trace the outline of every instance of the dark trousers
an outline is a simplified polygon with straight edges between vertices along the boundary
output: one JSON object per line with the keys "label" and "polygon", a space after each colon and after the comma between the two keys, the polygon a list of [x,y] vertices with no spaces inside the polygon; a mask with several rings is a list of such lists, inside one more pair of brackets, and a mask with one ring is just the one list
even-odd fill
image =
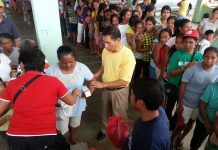
{"label": "dark trousers", "polygon": [[167,102],[165,110],[168,118],[170,120],[172,116],[172,112],[175,105],[177,101],[178,97],[178,88],[173,85],[169,83],[165,84],[165,91],[167,98]]}
{"label": "dark trousers", "polygon": [[149,76],[150,62],[144,61],[143,62],[143,72],[142,77],[148,78],[151,76]]}
{"label": "dark trousers", "polygon": [[67,35],[66,23],[66,19],[64,17],[60,17],[60,23],[61,27],[62,37],[68,36]]}
{"label": "dark trousers", "polygon": [[198,119],[197,118],[196,124],[193,135],[192,139],[190,144],[191,150],[198,150],[201,145],[205,139],[208,135],[207,131],[203,123]]}
{"label": "dark trousers", "polygon": [[8,140],[9,150],[45,150],[43,149],[51,150],[55,143],[55,141],[56,135],[50,135],[48,136],[40,136],[26,137],[10,136],[8,136]]}
{"label": "dark trousers", "polygon": [[144,61],[141,59],[136,59],[136,64],[134,72],[134,76],[133,79],[137,79],[140,78],[143,70],[143,65]]}

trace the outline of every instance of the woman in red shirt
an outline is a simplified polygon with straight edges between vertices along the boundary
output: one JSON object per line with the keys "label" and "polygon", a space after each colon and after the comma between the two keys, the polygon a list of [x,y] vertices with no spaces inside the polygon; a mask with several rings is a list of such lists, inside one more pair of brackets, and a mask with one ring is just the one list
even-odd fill
{"label": "woman in red shirt", "polygon": [[[64,102],[69,105],[73,105],[76,101],[77,96],[80,94],[78,89],[76,89],[70,94],[68,94],[68,90],[57,78],[45,75],[42,73],[44,69],[45,61],[45,56],[40,49],[22,50],[19,57],[19,61],[23,74],[18,78],[9,82],[3,93],[0,97],[0,116],[2,116],[7,110],[11,103],[14,105],[13,108],[14,112],[7,132],[8,138],[9,149],[17,149],[21,150],[34,149],[43,149],[53,147],[55,143],[56,133],[56,125],[55,106],[57,102],[57,99],[61,99]],[[14,100],[15,96],[19,90],[29,81],[40,74],[40,76],[25,88],[19,96]]]}

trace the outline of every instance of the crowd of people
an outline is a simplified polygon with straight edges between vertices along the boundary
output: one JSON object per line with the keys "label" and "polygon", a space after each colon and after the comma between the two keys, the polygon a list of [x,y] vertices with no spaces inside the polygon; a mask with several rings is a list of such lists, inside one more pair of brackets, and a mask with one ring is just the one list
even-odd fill
{"label": "crowd of people", "polygon": [[[183,148],[183,140],[196,123],[190,146],[190,150],[196,150],[200,148],[204,140],[209,136],[205,149],[212,150],[218,148],[218,47],[211,47],[211,42],[218,38],[218,7],[214,8],[210,15],[206,14],[196,29],[192,28],[192,22],[185,17],[190,8],[190,4],[186,0],[182,0],[178,3],[179,9],[178,14],[173,15],[170,6],[166,5],[161,8],[160,17],[155,16],[156,0],[144,0],[141,4],[136,0],[129,7],[124,0],[120,5],[114,4],[109,4],[109,1],[99,0],[58,0],[60,23],[62,35],[70,40],[71,46],[60,46],[57,50],[58,63],[53,66],[48,63],[42,51],[33,40],[27,39],[21,42],[19,33],[15,24],[10,21],[5,14],[5,5],[0,3],[0,134],[7,142],[10,150],[45,149],[55,149],[58,134],[66,135],[69,131],[69,143],[77,144],[77,131],[82,119],[82,115],[86,108],[86,95],[84,95],[84,83],[88,86],[91,93],[102,88],[101,107],[101,127],[96,140],[101,141],[105,139],[109,116],[122,116],[124,124],[128,125],[130,134],[123,144],[119,148],[125,150],[166,150],[175,149],[179,150]],[[78,62],[73,46],[79,48],[85,45],[90,49],[90,53],[101,58],[101,66],[97,72],[93,73],[85,64]],[[133,108],[139,112],[139,118],[135,120],[127,119],[129,99]]]}

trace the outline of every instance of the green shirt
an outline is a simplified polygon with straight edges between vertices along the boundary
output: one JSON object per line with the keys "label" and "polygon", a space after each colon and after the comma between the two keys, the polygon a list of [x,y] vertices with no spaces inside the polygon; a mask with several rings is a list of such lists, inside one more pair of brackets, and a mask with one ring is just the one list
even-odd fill
{"label": "green shirt", "polygon": [[[212,83],[208,85],[208,86],[204,92],[200,99],[204,102],[208,104],[206,107],[206,111],[208,116],[209,122],[213,124],[215,120],[216,113],[218,110],[218,83]],[[202,123],[204,122],[202,118],[199,115],[199,118]]]}
{"label": "green shirt", "polygon": [[[190,62],[192,55],[193,54],[188,53],[184,50],[178,50],[171,56],[168,68],[168,72],[169,72],[180,69],[185,66]],[[168,82],[176,86],[177,87],[179,86],[182,76],[182,74],[176,76],[172,76],[170,77]],[[199,62],[202,60],[202,54],[200,52],[196,52],[194,56],[193,61],[194,63],[194,61]]]}

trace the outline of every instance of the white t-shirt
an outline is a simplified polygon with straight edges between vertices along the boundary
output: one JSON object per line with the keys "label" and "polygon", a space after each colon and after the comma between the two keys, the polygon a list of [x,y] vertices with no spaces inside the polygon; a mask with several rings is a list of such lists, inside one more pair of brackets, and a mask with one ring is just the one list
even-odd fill
{"label": "white t-shirt", "polygon": [[207,40],[206,39],[202,39],[202,40],[198,42],[198,46],[199,44],[201,46],[199,50],[199,53],[200,51],[203,55],[205,50],[205,49],[209,47],[211,43]]}
{"label": "white t-shirt", "polygon": [[0,53],[0,77],[1,77],[3,81],[10,81],[10,75],[11,69],[10,65],[9,65],[11,61],[10,60],[9,58],[2,53]]}
{"label": "white t-shirt", "polygon": [[[13,51],[11,52],[10,56],[6,56],[11,60],[10,65],[18,65],[19,63],[18,64],[19,54],[20,56],[19,48],[15,47],[13,47]],[[4,53],[2,49],[2,48],[1,46],[0,51],[2,51],[3,55]]]}
{"label": "white t-shirt", "polygon": [[128,24],[123,25],[119,24],[118,28],[121,34],[121,41],[123,45],[127,45],[126,32],[126,31],[129,26]]}
{"label": "white t-shirt", "polygon": [[218,18],[215,23],[211,23],[209,22],[209,18],[204,18],[200,23],[201,26],[203,26],[202,29],[201,34],[202,34],[206,33],[204,32],[208,30],[213,30],[215,32],[218,28]]}

